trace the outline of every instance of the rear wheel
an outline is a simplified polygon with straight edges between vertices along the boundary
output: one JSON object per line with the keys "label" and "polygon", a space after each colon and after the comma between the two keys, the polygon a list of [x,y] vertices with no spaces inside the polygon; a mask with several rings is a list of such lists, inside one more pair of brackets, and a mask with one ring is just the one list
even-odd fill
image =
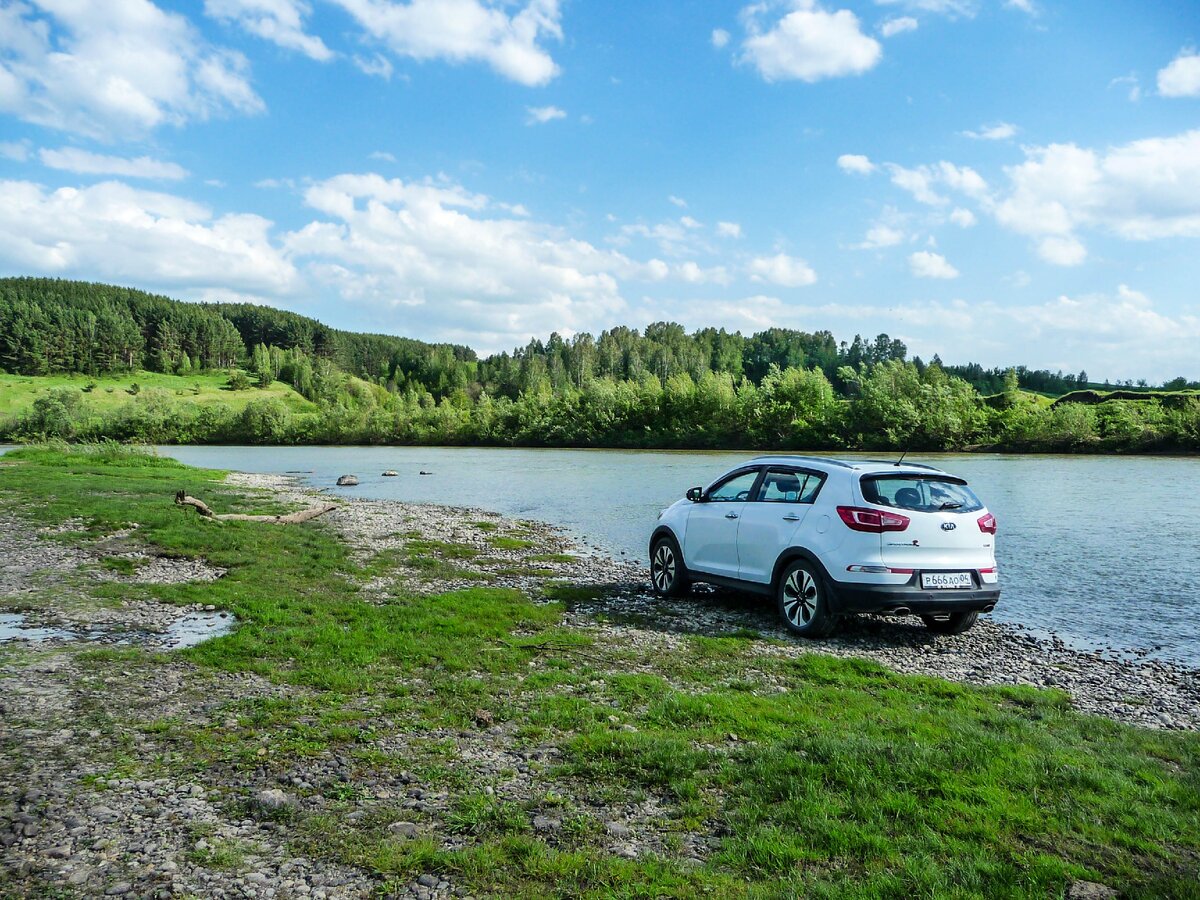
{"label": "rear wheel", "polygon": [[818,638],[828,636],[836,625],[836,617],[831,611],[828,591],[822,573],[811,564],[803,560],[797,560],[788,564],[781,574],[777,591],[778,608],[780,616],[787,628],[794,633],[807,637]]}
{"label": "rear wheel", "polygon": [[959,634],[967,631],[973,627],[978,617],[978,611],[961,611],[949,613],[946,617],[928,615],[920,616],[928,629],[937,633],[948,634]]}
{"label": "rear wheel", "polygon": [[690,585],[685,573],[681,554],[675,541],[669,537],[663,536],[656,541],[651,550],[650,570],[652,587],[655,593],[661,596],[678,596],[686,591]]}

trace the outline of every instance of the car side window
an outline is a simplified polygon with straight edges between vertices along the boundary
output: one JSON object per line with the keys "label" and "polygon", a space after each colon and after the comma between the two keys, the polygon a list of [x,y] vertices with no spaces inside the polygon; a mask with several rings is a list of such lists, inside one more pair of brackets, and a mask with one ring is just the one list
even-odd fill
{"label": "car side window", "polygon": [[768,469],[755,499],[760,502],[775,502],[811,504],[815,499],[824,479],[815,473],[778,469]]}
{"label": "car side window", "polygon": [[735,475],[711,489],[706,498],[711,502],[729,502],[744,501],[748,499],[760,472],[755,469]]}

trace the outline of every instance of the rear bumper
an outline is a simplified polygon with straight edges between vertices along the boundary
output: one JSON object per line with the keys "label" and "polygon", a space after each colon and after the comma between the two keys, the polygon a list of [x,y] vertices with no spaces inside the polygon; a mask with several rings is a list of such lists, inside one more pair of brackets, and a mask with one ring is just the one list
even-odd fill
{"label": "rear bumper", "polygon": [[923,590],[915,576],[912,583],[901,585],[880,585],[833,581],[832,588],[837,610],[844,613],[886,613],[906,611],[916,614],[967,611],[989,611],[999,602],[1000,590],[998,585],[980,586],[976,577],[976,588],[967,589]]}

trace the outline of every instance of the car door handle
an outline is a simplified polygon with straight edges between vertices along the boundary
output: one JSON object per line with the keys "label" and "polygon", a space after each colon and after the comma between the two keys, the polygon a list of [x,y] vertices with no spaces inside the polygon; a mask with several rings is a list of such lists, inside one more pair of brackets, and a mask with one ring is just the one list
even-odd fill
{"label": "car door handle", "polygon": [[730,512],[725,515],[725,518],[730,519],[738,519],[738,514],[734,512]]}
{"label": "car door handle", "polygon": [[797,515],[793,514],[789,514],[782,517],[784,521],[799,521],[801,517]]}

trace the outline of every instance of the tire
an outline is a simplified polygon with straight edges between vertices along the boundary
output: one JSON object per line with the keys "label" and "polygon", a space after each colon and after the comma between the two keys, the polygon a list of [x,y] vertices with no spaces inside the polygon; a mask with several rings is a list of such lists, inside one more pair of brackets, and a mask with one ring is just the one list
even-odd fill
{"label": "tire", "polygon": [[948,620],[938,620],[929,615],[920,616],[928,629],[936,633],[945,634],[961,634],[971,629],[977,621],[978,611],[961,611],[950,613]]}
{"label": "tire", "polygon": [[685,593],[690,586],[679,547],[675,540],[666,535],[655,540],[651,548],[650,561],[651,583],[654,593],[660,596],[676,597]]}
{"label": "tire", "polygon": [[837,619],[831,608],[829,591],[823,575],[815,565],[804,560],[794,560],[786,565],[780,575],[777,590],[777,602],[780,618],[791,633],[811,638],[820,638],[828,636],[836,625]]}

